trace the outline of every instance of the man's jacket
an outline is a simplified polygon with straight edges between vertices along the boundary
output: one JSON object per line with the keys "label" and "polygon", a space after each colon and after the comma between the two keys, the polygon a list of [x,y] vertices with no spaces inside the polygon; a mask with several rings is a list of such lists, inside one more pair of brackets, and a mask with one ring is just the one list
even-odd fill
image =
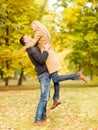
{"label": "man's jacket", "polygon": [[45,64],[45,62],[48,56],[48,52],[46,51],[45,51],[42,53],[41,53],[39,48],[37,47],[39,46],[36,46],[29,48],[26,50],[30,59],[34,65],[35,67],[35,71],[36,71],[38,76],[43,73],[46,72],[48,72],[47,68]]}

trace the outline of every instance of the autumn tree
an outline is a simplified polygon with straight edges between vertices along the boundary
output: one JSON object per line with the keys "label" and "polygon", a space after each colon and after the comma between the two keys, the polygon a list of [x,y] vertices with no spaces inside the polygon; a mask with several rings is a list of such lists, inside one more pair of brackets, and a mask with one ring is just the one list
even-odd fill
{"label": "autumn tree", "polygon": [[[5,80],[5,84],[7,87],[10,76],[12,78],[15,71],[16,69],[20,70],[20,79],[22,79],[23,73],[27,73],[29,67],[29,72],[31,71],[32,73],[32,68],[30,62],[27,58],[27,57],[22,54],[24,53],[21,49],[22,47],[19,42],[20,37],[25,34],[34,34],[31,32],[30,25],[31,21],[36,19],[40,20],[42,16],[42,15],[47,13],[47,11],[45,11],[45,7],[48,1],[43,0],[40,5],[39,1],[31,0],[27,1],[27,0],[22,1],[18,0],[17,1],[11,0],[0,0],[0,70],[1,78],[4,78]],[[19,86],[20,85],[22,84],[22,80],[18,81]]]}
{"label": "autumn tree", "polygon": [[[67,60],[68,58],[70,62],[69,66],[70,64],[71,69],[78,71],[82,69],[86,74],[88,74],[92,75],[93,73],[96,74],[98,73],[98,56],[97,58],[98,52],[98,28],[97,30],[98,24],[98,5],[96,1],[92,1],[84,0],[83,1],[77,0],[67,0],[69,1],[58,0],[57,4],[55,5],[55,9],[57,9],[61,15],[57,18],[57,22],[59,29],[58,28],[57,38],[61,39],[58,41],[57,39],[58,44],[61,43],[62,49],[66,47],[70,47],[72,50],[72,52],[68,55]],[[58,6],[59,10],[57,8]],[[60,48],[61,50],[61,47]]]}

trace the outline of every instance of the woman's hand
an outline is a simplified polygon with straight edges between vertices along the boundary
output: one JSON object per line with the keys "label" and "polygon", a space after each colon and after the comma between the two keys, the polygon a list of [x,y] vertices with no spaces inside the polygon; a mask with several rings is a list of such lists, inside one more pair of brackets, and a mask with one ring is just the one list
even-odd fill
{"label": "woman's hand", "polygon": [[24,46],[23,48],[25,52],[27,48],[27,47],[28,46]]}
{"label": "woman's hand", "polygon": [[48,51],[50,48],[50,44],[49,43],[44,45],[43,44],[44,50]]}

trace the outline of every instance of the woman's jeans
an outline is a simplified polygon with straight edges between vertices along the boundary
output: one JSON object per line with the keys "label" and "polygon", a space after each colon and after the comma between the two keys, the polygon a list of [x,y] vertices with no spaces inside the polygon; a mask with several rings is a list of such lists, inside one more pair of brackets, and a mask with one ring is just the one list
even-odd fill
{"label": "woman's jeans", "polygon": [[51,74],[50,75],[50,76],[52,79],[54,83],[54,91],[53,100],[55,101],[59,100],[59,95],[60,87],[59,83],[60,81],[71,80],[69,79],[73,80],[77,80],[78,78],[78,74],[70,74],[62,75],[58,75],[58,72],[57,71]]}
{"label": "woman's jeans", "polygon": [[46,72],[44,73],[39,76],[38,77],[40,84],[40,88],[41,92],[40,99],[38,104],[36,113],[35,122],[41,121],[42,119],[46,118],[46,109],[48,100],[50,96],[50,82],[51,78],[50,80],[50,75]]}

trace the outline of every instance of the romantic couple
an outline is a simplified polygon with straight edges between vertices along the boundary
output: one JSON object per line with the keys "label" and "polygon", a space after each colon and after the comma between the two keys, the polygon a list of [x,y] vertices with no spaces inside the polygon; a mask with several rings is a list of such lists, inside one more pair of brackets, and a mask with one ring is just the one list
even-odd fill
{"label": "romantic couple", "polygon": [[59,95],[60,87],[59,82],[62,81],[71,79],[72,80],[77,80],[79,79],[85,81],[83,82],[87,82],[86,78],[85,77],[82,73],[79,72],[76,74],[58,75],[58,72],[61,68],[60,62],[59,61],[56,55],[56,54],[50,45],[50,42],[51,38],[50,34],[48,30],[43,24],[36,20],[31,23],[31,28],[34,32],[34,36],[33,38],[30,36],[25,35],[20,38],[20,43],[24,46],[24,50],[26,50],[31,61],[35,67],[35,70],[37,74],[38,79],[40,83],[40,92],[41,90],[40,99],[37,108],[36,112],[35,121],[36,124],[41,124],[45,121],[47,120],[46,110],[48,99],[49,101],[50,91],[50,82],[52,78],[54,85],[53,106],[50,108],[53,109],[58,106],[58,105],[62,103],[59,100]]}

